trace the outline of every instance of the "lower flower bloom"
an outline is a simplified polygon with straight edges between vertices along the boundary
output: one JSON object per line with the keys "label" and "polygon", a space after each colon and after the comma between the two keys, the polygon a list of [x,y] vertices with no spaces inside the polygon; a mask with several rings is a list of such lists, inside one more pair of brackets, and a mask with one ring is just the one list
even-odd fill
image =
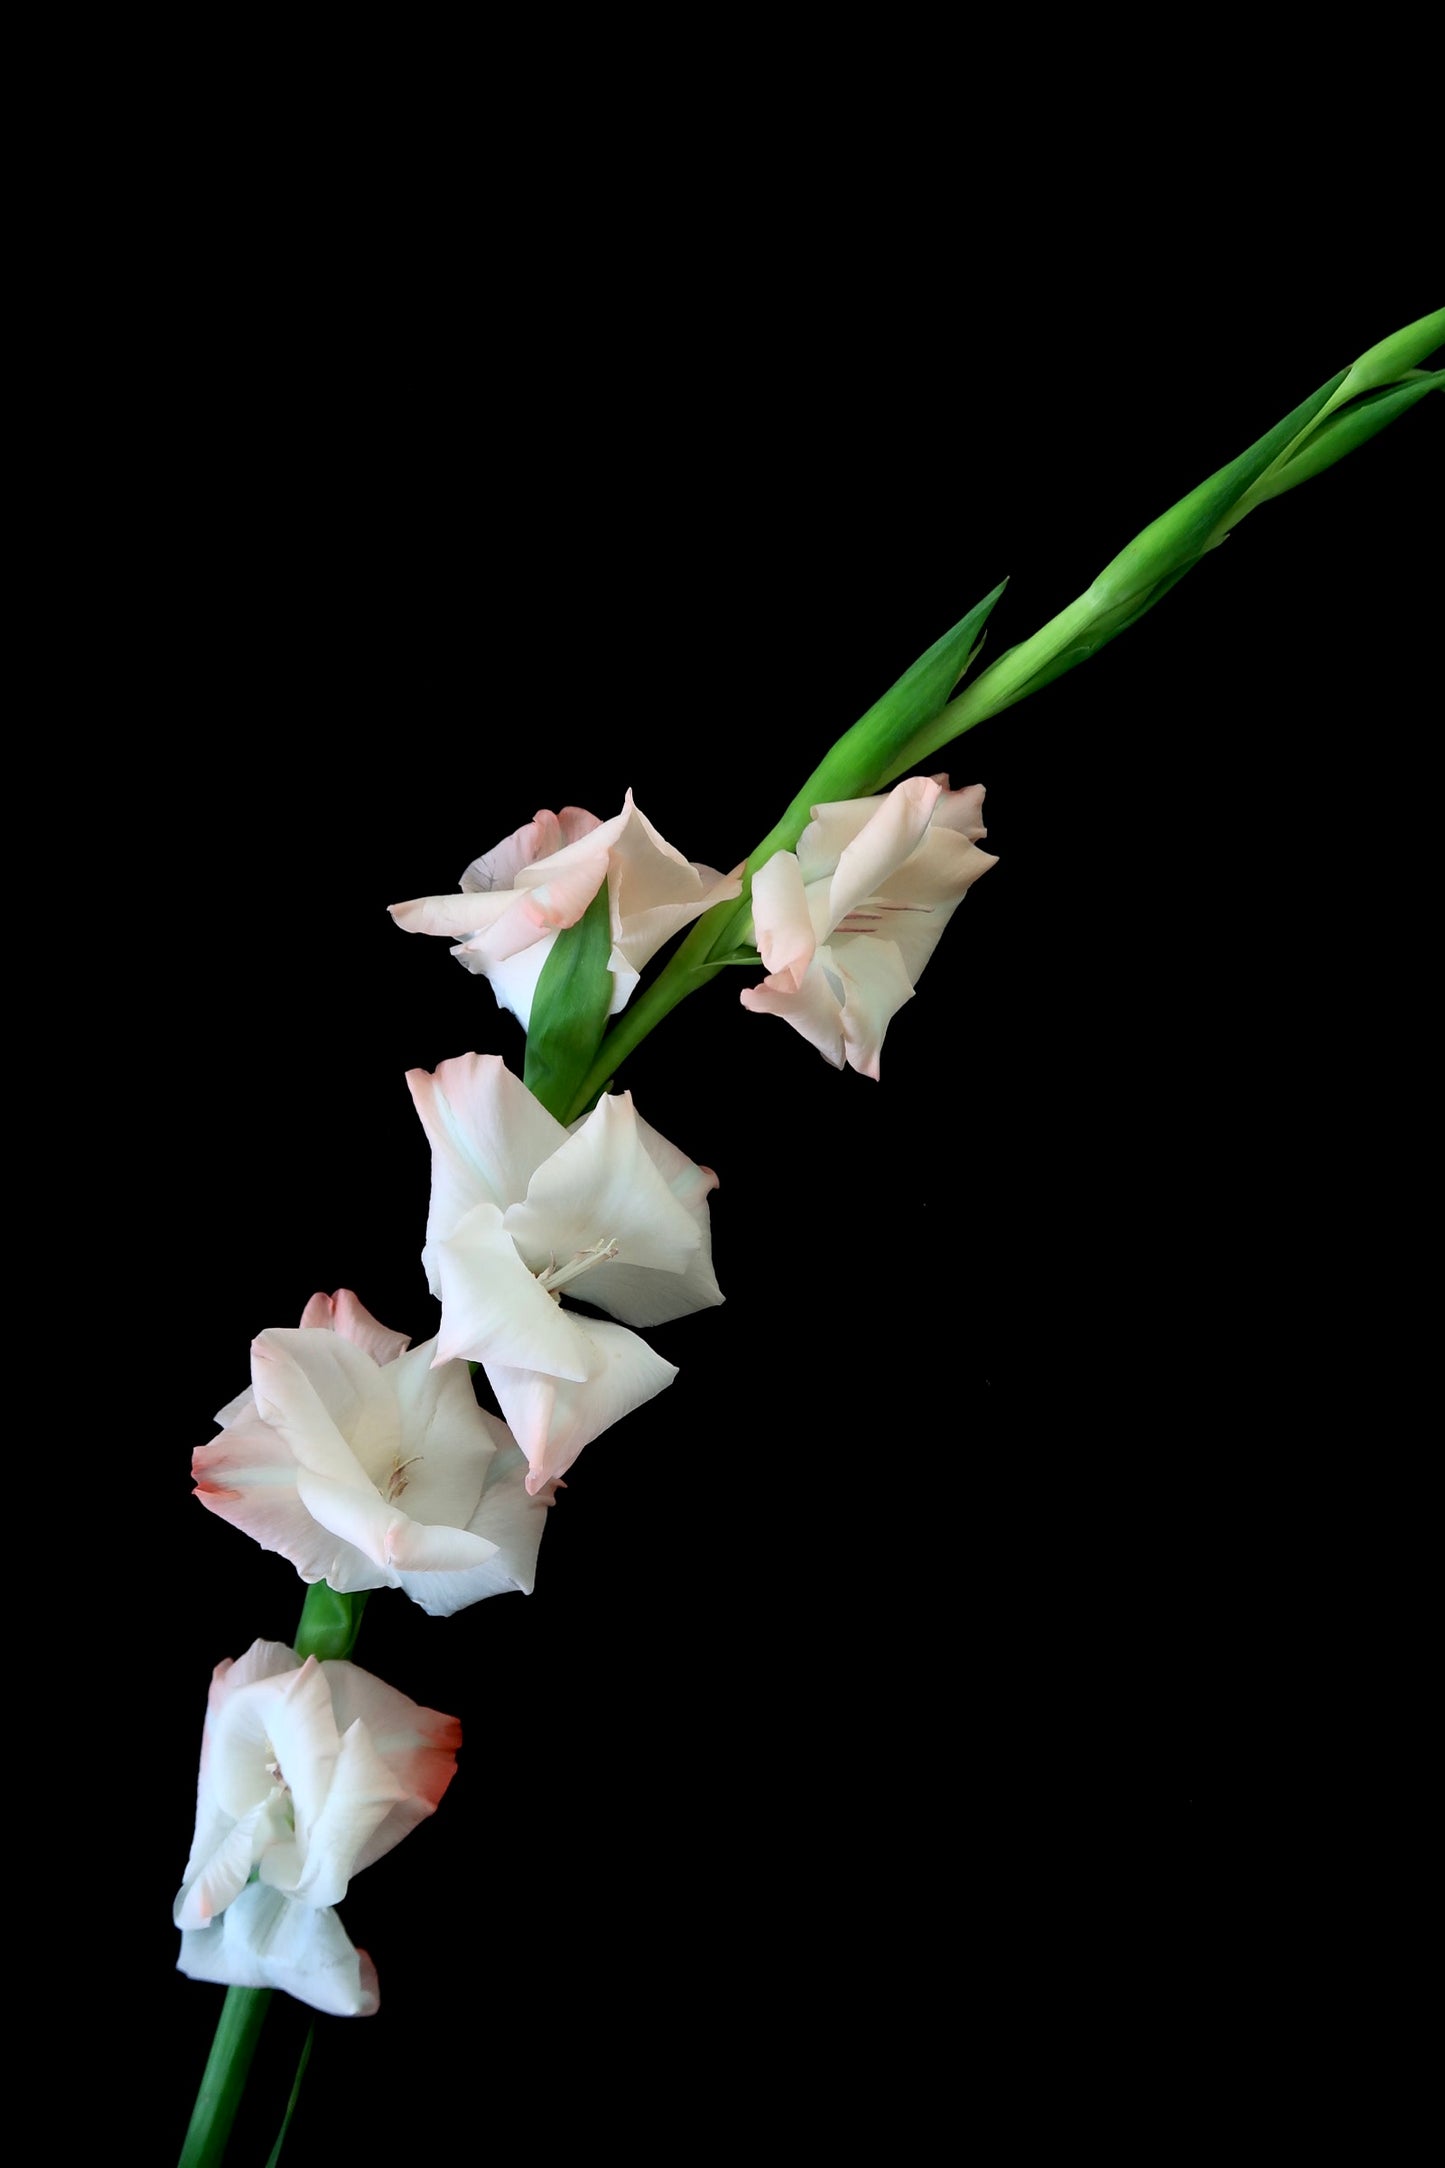
{"label": "lower flower bloom", "polygon": [[278,1986],[319,2008],[365,2015],[376,2008],[376,1976],[368,1958],[352,1949],[332,1908],[345,1895],[351,1876],[384,1855],[435,1809],[453,1777],[462,1734],[458,1720],[422,1706],[349,1661],[302,1660],[285,1644],[257,1640],[241,1659],[220,1663],[213,1674],[202,1741],[195,1830],[173,1918],[182,1932],[180,1968],[193,1976],[247,1986]]}

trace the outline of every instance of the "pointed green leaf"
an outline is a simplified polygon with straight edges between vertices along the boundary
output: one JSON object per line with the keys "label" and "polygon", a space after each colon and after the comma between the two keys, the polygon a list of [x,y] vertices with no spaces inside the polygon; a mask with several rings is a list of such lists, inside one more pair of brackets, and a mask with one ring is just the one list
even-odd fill
{"label": "pointed green leaf", "polygon": [[868,796],[923,755],[910,750],[938,716],[978,652],[987,618],[1004,590],[1006,580],[989,593],[909,667],[866,713],[836,742],[796,794],[782,817],[747,859],[743,899],[723,908],[721,947],[731,946],[731,935],[748,917],[747,895],[751,874],[779,850],[793,849],[811,818],[812,805]]}
{"label": "pointed green leaf", "polygon": [[1204,552],[1215,532],[1256,481],[1312,422],[1344,381],[1346,372],[1341,372],[1247,450],[1179,501],[1122,550],[1093,582],[1090,593],[1103,612],[1143,601],[1164,580],[1186,568]]}
{"label": "pointed green leaf", "polygon": [[1357,359],[1348,372],[1337,403],[1342,405],[1358,396],[1397,382],[1445,344],[1445,309],[1440,309],[1419,319],[1389,336]]}
{"label": "pointed green leaf", "polygon": [[1261,480],[1254,493],[1254,502],[1262,504],[1322,472],[1385,428],[1432,390],[1445,389],[1445,369],[1429,374],[1418,374],[1394,386],[1365,395],[1326,419],[1275,473]]}
{"label": "pointed green leaf", "polygon": [[315,2036],[315,2020],[308,2029],[282,2123],[265,2168],[278,2168],[287,2134],[290,2128],[299,2099],[303,2081],[312,2050]]}
{"label": "pointed green leaf", "polygon": [[614,987],[609,965],[611,941],[608,889],[605,881],[578,922],[558,933],[540,976],[532,1002],[523,1077],[528,1090],[559,1120],[565,1120],[570,1103],[601,1042]]}
{"label": "pointed green leaf", "polygon": [[1086,630],[1053,655],[996,706],[990,707],[989,714],[996,714],[1037,692],[1095,654],[1148,613],[1200,559],[1197,555],[1180,564],[1162,579],[1142,598],[1096,617]]}

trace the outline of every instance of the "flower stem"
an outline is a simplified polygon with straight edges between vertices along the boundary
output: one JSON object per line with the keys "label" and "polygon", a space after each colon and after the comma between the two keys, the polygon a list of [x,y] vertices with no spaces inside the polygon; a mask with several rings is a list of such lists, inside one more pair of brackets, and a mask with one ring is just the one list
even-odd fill
{"label": "flower stem", "polygon": [[177,2168],[220,2168],[260,2033],[274,1990],[232,1986],[228,1989]]}
{"label": "flower stem", "polygon": [[1004,653],[962,692],[947,698],[976,655],[986,619],[1003,590],[1000,585],[941,640],[832,748],[742,870],[742,895],[703,914],[661,971],[608,1032],[563,1119],[571,1122],[586,1112],[630,1053],[680,1001],[722,970],[752,938],[750,890],[752,875],[775,851],[794,848],[810,815],[811,803],[881,791],[965,732],[1046,686],[1136,622],[1252,509],[1344,456],[1431,391],[1445,389],[1445,372],[1419,367],[1445,340],[1445,310],[1439,310],[1393,333],[1326,384],[1248,450],[1177,502],[1104,567],[1089,588],[1022,643]]}

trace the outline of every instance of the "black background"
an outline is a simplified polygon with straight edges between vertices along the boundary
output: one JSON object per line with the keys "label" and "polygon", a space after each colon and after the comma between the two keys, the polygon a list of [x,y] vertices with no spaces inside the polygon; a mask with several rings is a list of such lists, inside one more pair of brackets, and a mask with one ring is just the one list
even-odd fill
{"label": "black background", "polygon": [[[429,2143],[547,2141],[564,2112],[664,2145],[679,2091],[712,2129],[747,2133],[781,2077],[786,2127],[817,2132],[817,2103],[909,2153],[922,2080],[969,2059],[1009,2071],[1051,2012],[1069,2087],[1230,2021],[1216,2000],[1240,1875],[1311,1824],[1322,1704],[1341,1691],[1379,1537],[1361,1463],[1415,1443],[1381,1416],[1411,1312],[1382,1227],[1411,1189],[1418,1099],[1419,742],[1437,708],[1433,530],[1441,415],[1421,410],[1334,472],[1253,516],[1154,613],[1093,662],[929,763],[986,786],[993,870],[968,896],[884,1047],[882,1084],[831,1070],[781,1022],[745,1015],[726,976],[670,1018],[622,1075],[650,1122],[721,1175],[711,1214],[724,1306],[649,1335],[681,1371],[672,1388],[584,1453],[546,1530],[536,1591],[438,1622],[385,1593],[369,1605],[357,1660],[464,1724],[460,1773],[435,1820],[355,1884],[341,1916],[380,1969],[382,2012],[362,2025],[322,2019],[292,2143],[358,2142],[403,2097]],[[684,854],[724,868],[742,858],[835,735],[1002,575],[986,658],[1036,629],[1149,520],[1363,349],[1440,298],[1400,279],[1260,283],[1229,312],[1196,305],[1222,261],[1154,256],[1108,278],[863,251],[774,246],[765,267],[721,227],[684,255],[574,236],[539,279],[494,240],[463,266],[395,234],[232,256],[233,282],[202,281],[160,388],[139,588],[115,658],[150,713],[114,766],[139,903],[86,938],[118,990],[118,1034],[81,1063],[125,1102],[110,1208],[121,1313],[115,1447],[145,1540],[122,1585],[149,1654],[141,1856],[129,1876],[127,2003],[165,2044],[156,2087],[178,2143],[222,1993],[176,1976],[168,1907],[185,1858],[206,1680],[216,1660],[294,1631],[303,1592],[291,1568],[193,1504],[187,1460],[248,1374],[248,1340],[340,1285],[420,1341],[436,1328],[420,1267],[429,1161],[403,1072],[473,1048],[520,1062],[519,1030],[439,943],[401,935],[385,905],[454,886],[466,862],[545,805],[615,812],[626,788]],[[235,2161],[262,2159],[307,2016],[277,1999]],[[1298,1896],[1283,1866],[1265,1912]]]}

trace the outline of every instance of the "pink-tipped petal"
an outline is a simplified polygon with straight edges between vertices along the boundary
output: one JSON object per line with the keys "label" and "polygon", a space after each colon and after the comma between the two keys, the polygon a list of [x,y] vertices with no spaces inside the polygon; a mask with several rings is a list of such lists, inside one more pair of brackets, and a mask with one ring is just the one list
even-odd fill
{"label": "pink-tipped petal", "polygon": [[853,909],[881,891],[922,840],[941,792],[937,783],[926,778],[913,778],[897,785],[878,802],[874,816],[842,851],[829,886],[828,917],[832,928],[840,927]]}
{"label": "pink-tipped petal", "polygon": [[676,1366],[661,1359],[646,1343],[625,1328],[589,1319],[586,1328],[595,1352],[595,1369],[585,1381],[575,1382],[499,1365],[488,1365],[487,1374],[529,1467],[525,1488],[534,1495],[552,1479],[565,1473],[586,1445],[614,1423],[664,1389],[677,1374]]}
{"label": "pink-tipped petal", "polygon": [[[336,1720],[343,1733],[343,1749],[354,1732],[361,1730],[387,1773],[396,1795],[351,1855],[349,1872],[355,1875],[386,1853],[436,1809],[456,1773],[456,1757],[463,1740],[458,1719],[420,1704],[349,1661],[329,1661],[325,1666]],[[370,1783],[379,1796],[384,1787],[374,1774]]]}
{"label": "pink-tipped petal", "polygon": [[[698,1218],[675,1195],[643,1143],[630,1094],[608,1094],[533,1176],[525,1201],[507,1209],[504,1227],[534,1273],[585,1255],[600,1241],[616,1247],[617,1257],[596,1265],[576,1283],[578,1297],[619,1315],[620,1281],[612,1266],[627,1265],[665,1285],[657,1298],[666,1303],[670,1290],[678,1286],[701,1239]],[[680,1313],[664,1306],[649,1322]]]}
{"label": "pink-tipped petal", "polygon": [[896,947],[879,939],[838,942],[833,954],[845,987],[843,1018],[847,1064],[876,1081],[880,1074],[880,1055],[883,1039],[892,1016],[913,997],[913,988]]}
{"label": "pink-tipped petal", "polygon": [[600,825],[596,816],[577,807],[564,807],[559,815],[545,809],[486,854],[471,863],[462,875],[460,886],[466,892],[485,893],[516,888],[518,875],[525,869],[580,840]]}
{"label": "pink-tipped petal", "polygon": [[405,1077],[433,1152],[432,1191],[427,1233],[429,1244],[449,1233],[473,1206],[484,1201],[502,1208],[525,1195],[533,1171],[561,1142],[567,1133],[497,1056],[469,1054],[442,1062],[434,1073],[415,1068]]}
{"label": "pink-tipped petal", "polygon": [[763,981],[759,986],[743,988],[739,997],[742,1005],[752,1013],[777,1015],[789,1023],[837,1069],[845,1065],[845,1037],[842,1019],[842,1000],[829,981],[831,951],[820,950],[799,986],[793,988],[784,979]]}
{"label": "pink-tipped petal", "polygon": [[754,877],[751,895],[755,940],[766,971],[794,991],[799,987],[816,950],[816,939],[798,859],[793,852],[780,851],[767,860]]}
{"label": "pink-tipped petal", "polygon": [[383,1327],[349,1289],[339,1289],[334,1295],[314,1294],[307,1303],[299,1322],[302,1328],[332,1330],[362,1349],[380,1366],[393,1361],[410,1345],[410,1336]]}

